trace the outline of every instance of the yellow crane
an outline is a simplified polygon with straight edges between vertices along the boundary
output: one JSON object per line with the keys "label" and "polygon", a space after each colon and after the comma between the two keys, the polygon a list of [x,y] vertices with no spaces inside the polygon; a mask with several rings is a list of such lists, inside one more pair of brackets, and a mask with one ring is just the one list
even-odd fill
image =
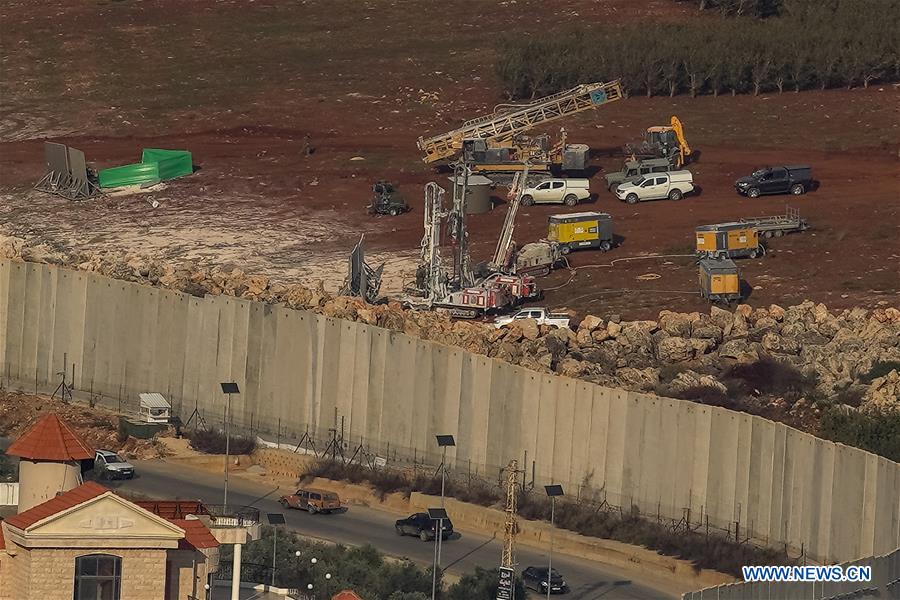
{"label": "yellow crane", "polygon": [[548,171],[555,166],[567,170],[584,170],[589,148],[582,144],[567,144],[563,129],[560,141],[551,145],[547,135],[529,137],[524,133],[537,126],[621,99],[623,92],[620,82],[616,81],[585,84],[522,105],[500,104],[490,114],[467,121],[460,127],[432,137],[418,139],[418,147],[424,153],[423,161],[428,164],[455,158],[461,153],[465,161],[473,163],[473,171],[500,173],[515,173],[523,170],[523,163],[529,162],[531,171]]}

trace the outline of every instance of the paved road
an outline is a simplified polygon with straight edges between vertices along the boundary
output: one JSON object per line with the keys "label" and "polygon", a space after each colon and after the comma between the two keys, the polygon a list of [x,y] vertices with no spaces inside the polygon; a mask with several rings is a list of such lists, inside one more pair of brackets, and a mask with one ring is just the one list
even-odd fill
{"label": "paved road", "polygon": [[[353,506],[347,513],[334,515],[312,515],[299,511],[286,511],[287,524],[292,529],[304,535],[351,545],[369,543],[389,555],[408,558],[423,565],[431,565],[433,557],[433,545],[411,537],[397,537],[393,526],[396,516],[383,511]],[[140,476],[130,481],[107,483],[111,487],[152,497],[202,500],[214,505],[222,502],[222,476],[186,466],[154,461],[133,461]],[[570,584],[572,591],[566,598],[592,600],[677,598],[677,593],[664,591],[631,581],[627,575],[598,563],[555,554],[553,562]],[[475,566],[491,567],[498,563],[501,551],[501,541],[484,536],[463,532],[458,539],[446,541],[442,547],[442,563],[448,571],[458,574],[473,570]],[[263,512],[285,512],[277,502],[277,492],[241,478],[232,478],[229,487],[229,504],[253,505]],[[531,548],[519,547],[516,558],[521,566],[546,564],[547,554]]]}

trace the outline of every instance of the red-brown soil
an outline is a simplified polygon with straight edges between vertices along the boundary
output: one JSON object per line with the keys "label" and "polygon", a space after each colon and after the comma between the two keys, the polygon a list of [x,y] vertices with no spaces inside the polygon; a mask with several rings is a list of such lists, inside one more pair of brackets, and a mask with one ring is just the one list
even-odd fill
{"label": "red-brown soil", "polygon": [[[650,2],[387,2],[127,2],[4,2],[0,7],[3,25],[0,131],[0,231],[48,238],[58,245],[86,249],[144,252],[170,259],[196,258],[227,263],[289,281],[328,277],[333,290],[344,276],[342,260],[362,231],[367,234],[368,251],[406,278],[422,234],[422,185],[431,179],[446,185],[446,176],[421,163],[416,137],[442,132],[504,100],[492,66],[499,35],[531,35],[591,21],[612,27],[635,19],[701,19],[685,4],[661,0]],[[561,269],[542,281],[548,305],[630,318],[654,315],[659,309],[703,309],[696,291],[696,267],[690,257],[609,261],[653,254],[689,255],[696,225],[783,212],[788,203],[810,221],[812,230],[771,241],[766,258],[739,262],[754,304],[793,304],[809,298],[835,308],[895,301],[900,284],[900,179],[898,175],[898,90],[889,84],[866,89],[727,97],[630,98],[565,121],[570,141],[588,143],[595,151],[594,200],[578,209],[610,211],[623,244],[608,254],[586,251],[570,255],[575,272]],[[46,137],[77,146],[98,169],[138,160],[142,146],[190,149],[200,170],[158,192],[75,204],[27,191],[42,173],[42,142]],[[662,124],[677,113],[699,158],[690,168],[702,191],[679,202],[620,203],[603,188],[602,174],[621,165],[621,147],[649,125]],[[802,197],[774,196],[752,200],[735,195],[732,181],[762,164],[810,163],[821,188]],[[414,211],[396,218],[366,216],[371,183],[382,177],[399,183]],[[476,260],[492,252],[505,207],[491,213],[469,219]],[[546,216],[566,208],[548,205],[521,210],[515,237],[521,244],[546,236]],[[303,153],[307,139],[316,152]]]}

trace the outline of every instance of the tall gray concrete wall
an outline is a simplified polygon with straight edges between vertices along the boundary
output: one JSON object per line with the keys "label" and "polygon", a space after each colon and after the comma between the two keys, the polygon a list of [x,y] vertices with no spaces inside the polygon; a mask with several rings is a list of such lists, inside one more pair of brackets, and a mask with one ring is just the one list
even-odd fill
{"label": "tall gray concrete wall", "polygon": [[569,493],[601,493],[610,503],[678,519],[689,513],[691,521],[725,527],[740,521],[742,532],[775,546],[802,547],[813,560],[839,561],[888,552],[900,546],[900,465],[861,450],[831,443],[758,417],[694,403],[607,388],[572,379],[536,373],[496,360],[371,326],[229,297],[200,298],[50,266],[0,261],[0,360],[6,380],[53,389],[65,360],[75,364],[74,387],[134,403],[139,392],[158,391],[167,396],[185,420],[196,406],[208,422],[222,423],[225,404],[218,382],[236,380],[242,392],[233,398],[232,413],[236,423],[296,441],[306,430],[322,439],[328,427],[342,427],[350,452],[361,441],[382,455],[438,461],[433,434],[454,433],[458,445],[447,455],[453,466],[492,477],[511,458],[534,460],[537,483],[562,482]]}

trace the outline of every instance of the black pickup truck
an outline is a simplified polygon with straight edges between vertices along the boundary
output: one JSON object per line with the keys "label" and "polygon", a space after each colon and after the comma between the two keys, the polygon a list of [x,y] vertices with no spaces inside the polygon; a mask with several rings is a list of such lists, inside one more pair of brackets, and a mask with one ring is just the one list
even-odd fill
{"label": "black pickup truck", "polygon": [[796,165],[794,166],[768,167],[755,171],[752,175],[738,179],[735,183],[735,187],[738,193],[753,198],[763,195],[772,194],[786,194],[801,195],[811,188],[813,182],[810,166]]}

